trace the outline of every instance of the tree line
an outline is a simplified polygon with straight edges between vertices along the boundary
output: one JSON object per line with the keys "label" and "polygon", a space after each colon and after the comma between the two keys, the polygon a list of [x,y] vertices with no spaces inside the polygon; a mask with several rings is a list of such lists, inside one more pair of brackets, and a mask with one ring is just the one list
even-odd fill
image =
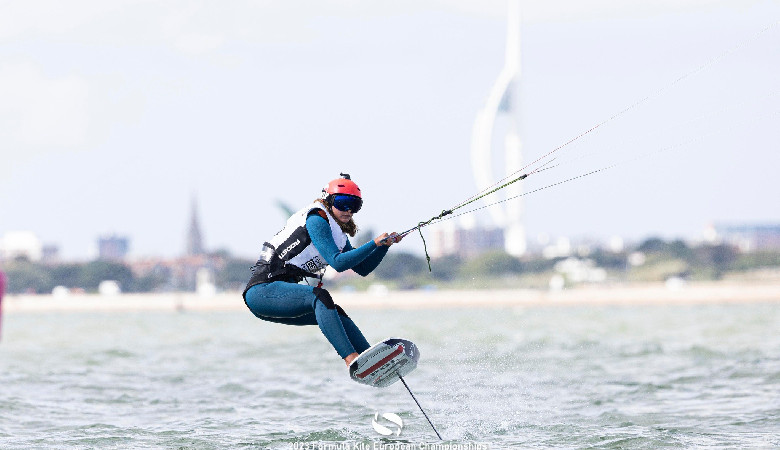
{"label": "tree line", "polygon": [[[632,248],[619,252],[598,249],[579,256],[606,270],[613,279],[632,281],[661,281],[672,276],[695,280],[717,280],[732,272],[742,272],[765,267],[780,268],[780,251],[741,252],[735,247],[726,244],[691,246],[680,240],[667,241],[652,237]],[[431,273],[424,257],[399,251],[391,251],[373,273],[365,281],[356,276],[342,276],[329,283],[336,287],[350,285],[360,288],[375,282],[389,283],[398,288],[419,288],[427,285],[478,286],[481,279],[492,285],[509,281],[525,280],[531,287],[545,283],[561,258],[546,258],[540,255],[529,255],[517,258],[500,251],[490,252],[470,258],[451,256],[433,259]],[[100,260],[80,263],[42,264],[20,258],[2,264],[8,279],[8,293],[50,293],[57,285],[94,293],[103,280],[115,280],[124,292],[160,292],[182,290],[182,286],[176,283],[170,270],[160,268],[138,277],[126,263]],[[222,263],[214,268],[214,283],[219,290],[241,290],[247,281],[254,261],[233,257],[223,251],[221,255]],[[629,255],[639,251],[644,257],[643,264],[636,266],[629,263]]]}

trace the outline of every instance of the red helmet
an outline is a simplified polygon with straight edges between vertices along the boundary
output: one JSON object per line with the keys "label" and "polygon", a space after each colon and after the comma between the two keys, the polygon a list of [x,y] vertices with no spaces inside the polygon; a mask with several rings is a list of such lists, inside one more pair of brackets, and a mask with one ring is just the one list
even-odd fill
{"label": "red helmet", "polygon": [[334,194],[345,194],[355,196],[359,198],[362,198],[361,192],[356,183],[352,181],[349,174],[340,173],[342,178],[340,178],[330,181],[323,189],[323,199]]}

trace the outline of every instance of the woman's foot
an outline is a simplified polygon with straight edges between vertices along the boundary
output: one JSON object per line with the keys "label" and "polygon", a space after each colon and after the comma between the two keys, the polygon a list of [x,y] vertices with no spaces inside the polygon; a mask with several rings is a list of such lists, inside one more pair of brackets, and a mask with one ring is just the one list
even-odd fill
{"label": "woman's foot", "polygon": [[353,361],[355,359],[359,356],[359,354],[355,352],[353,352],[343,359],[348,367],[350,366],[350,365]]}

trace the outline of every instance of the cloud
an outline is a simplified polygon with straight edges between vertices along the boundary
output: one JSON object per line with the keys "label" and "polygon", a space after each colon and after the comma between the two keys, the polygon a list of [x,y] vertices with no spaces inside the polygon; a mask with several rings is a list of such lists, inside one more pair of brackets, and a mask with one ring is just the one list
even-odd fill
{"label": "cloud", "polygon": [[48,149],[70,149],[84,146],[87,141],[90,124],[88,109],[89,86],[85,79],[73,76],[54,78],[46,76],[38,66],[28,62],[0,65],[0,146],[5,152],[27,153]]}

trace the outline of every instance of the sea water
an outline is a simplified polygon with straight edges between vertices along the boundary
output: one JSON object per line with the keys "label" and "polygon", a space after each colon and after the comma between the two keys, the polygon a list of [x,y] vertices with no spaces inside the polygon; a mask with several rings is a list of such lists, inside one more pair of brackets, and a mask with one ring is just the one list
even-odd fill
{"label": "sea water", "polygon": [[[0,448],[162,448],[383,449],[626,448],[780,448],[780,303],[658,306],[589,306],[348,311],[372,343],[392,335],[413,340],[422,352],[418,368],[405,379],[444,440],[440,442],[401,382],[380,390],[350,381],[346,367],[316,327],[294,327],[262,322],[246,311],[14,313],[5,316],[0,344]],[[396,413],[403,421],[401,427],[381,417],[386,413]],[[373,429],[375,420],[394,432],[386,437]]]}

